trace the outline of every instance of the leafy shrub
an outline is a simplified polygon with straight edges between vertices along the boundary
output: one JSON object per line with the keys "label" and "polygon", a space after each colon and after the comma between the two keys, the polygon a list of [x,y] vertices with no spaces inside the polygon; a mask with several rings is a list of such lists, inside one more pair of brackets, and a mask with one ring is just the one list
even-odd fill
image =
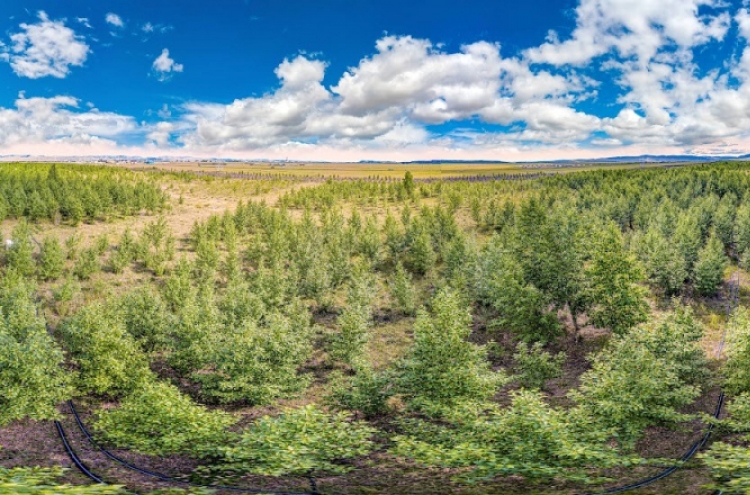
{"label": "leafy shrub", "polygon": [[36,264],[33,258],[33,247],[30,228],[27,222],[23,220],[16,225],[13,230],[11,236],[11,243],[6,252],[7,267],[20,275],[28,277],[33,275],[36,270]]}
{"label": "leafy shrub", "polygon": [[526,343],[522,342],[516,346],[516,353],[512,356],[516,362],[516,368],[520,373],[517,378],[523,387],[541,389],[547,380],[561,376],[562,372],[561,368],[566,358],[565,353],[561,352],[554,356],[543,350],[542,343],[536,343],[530,348]]}
{"label": "leafy shrub", "polygon": [[88,280],[91,276],[99,271],[101,267],[100,266],[97,252],[95,248],[89,248],[81,251],[73,269],[73,273],[81,280]]}
{"label": "leafy shrub", "polygon": [[700,250],[695,266],[695,287],[698,293],[705,296],[709,296],[716,293],[720,284],[723,279],[724,271],[727,265],[728,261],[724,251],[724,247],[718,236],[712,235],[709,239],[704,248]]}
{"label": "leafy shrub", "polygon": [[19,494],[40,495],[126,495],[127,493],[122,486],[101,484],[77,486],[69,485],[60,485],[57,480],[63,477],[66,470],[60,467],[46,468],[35,467],[31,468],[9,468],[0,467],[0,495],[15,495]]}
{"label": "leafy shrub", "polygon": [[586,298],[590,307],[589,315],[593,324],[600,328],[608,328],[617,334],[623,333],[639,323],[646,321],[650,308],[645,300],[646,290],[636,284],[641,280],[641,273],[631,255],[623,250],[622,237],[618,228],[614,223],[610,223],[595,237],[591,262],[585,268],[585,276],[588,283]]}
{"label": "leafy shrub", "polygon": [[371,438],[376,431],[362,422],[350,421],[346,413],[327,413],[313,405],[288,411],[277,417],[265,416],[243,432],[239,440],[230,446],[218,448],[224,462],[217,469],[276,476],[292,474],[301,475],[316,471],[338,474],[350,469],[339,461],[366,455],[372,451],[374,446]]}
{"label": "leafy shrub", "polygon": [[133,336],[140,345],[143,350],[150,353],[165,349],[169,343],[174,320],[165,303],[158,292],[146,286],[134,290],[119,298],[116,303],[116,308],[129,334]]}
{"label": "leafy shrub", "polygon": [[211,411],[192,402],[190,398],[180,393],[176,387],[162,382],[148,382],[121,401],[117,410],[100,410],[95,426],[107,440],[120,447],[126,447],[145,454],[162,455],[200,451],[210,445],[227,442],[229,435],[225,430],[237,420],[225,412]]}
{"label": "leafy shrub", "polygon": [[592,466],[599,468],[629,465],[639,460],[622,456],[606,444],[610,431],[593,426],[585,417],[578,416],[575,411],[565,411],[548,406],[539,392],[522,390],[513,394],[510,407],[501,408],[495,404],[459,404],[444,417],[440,425],[418,420],[405,421],[404,425],[406,432],[393,438],[395,445],[392,451],[396,456],[414,459],[421,465],[461,469],[463,477],[471,481],[499,476],[520,475],[536,479],[560,478],[581,481],[590,481],[586,470]]}

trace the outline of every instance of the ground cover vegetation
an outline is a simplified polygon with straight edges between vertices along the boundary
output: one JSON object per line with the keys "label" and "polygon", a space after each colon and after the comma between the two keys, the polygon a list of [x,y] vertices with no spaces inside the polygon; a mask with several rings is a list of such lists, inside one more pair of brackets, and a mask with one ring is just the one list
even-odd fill
{"label": "ground cover vegetation", "polygon": [[[58,404],[71,397],[82,400],[92,413],[92,430],[109,445],[146,455],[187,457],[207,480],[259,475],[289,477],[319,476],[346,481],[353,472],[387,470],[388,476],[437,467],[451,490],[516,480],[535,485],[607,483],[611,473],[663,464],[663,455],[641,447],[654,428],[684,430],[709,421],[696,405],[721,383],[729,396],[728,417],[716,423],[722,438],[702,458],[716,484],[731,493],[743,493],[750,485],[746,431],[750,425],[750,316],[741,307],[730,322],[726,361],[720,368],[705,355],[715,333],[710,316],[724,315],[729,271],[745,269],[750,252],[750,165],[734,163],[661,169],[592,171],[513,180],[471,181],[419,181],[409,173],[402,180],[273,182],[269,198],[238,202],[233,209],[199,218],[180,237],[168,209],[184,200],[185,183],[206,178],[71,165],[0,165],[0,187],[6,200],[19,189],[54,206],[42,216],[8,206],[7,242],[0,258],[0,427],[59,418]],[[135,224],[90,238],[54,236],[48,225],[104,221],[118,225],[113,217],[143,215]],[[59,472],[0,470],[0,492],[7,483],[47,486]],[[67,194],[83,200],[97,194],[97,207],[71,217]]]}

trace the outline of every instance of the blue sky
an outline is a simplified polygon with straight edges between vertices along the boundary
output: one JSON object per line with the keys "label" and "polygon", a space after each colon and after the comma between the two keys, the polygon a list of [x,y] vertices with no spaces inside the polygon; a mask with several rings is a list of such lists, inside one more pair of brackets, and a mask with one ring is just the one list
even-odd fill
{"label": "blue sky", "polygon": [[107,1],[4,0],[0,8],[0,154],[93,155],[110,154],[320,160],[370,160],[461,159],[533,160],[655,153],[738,154],[750,152],[750,14],[743,0],[589,0],[461,1],[330,0],[322,1],[191,0]]}

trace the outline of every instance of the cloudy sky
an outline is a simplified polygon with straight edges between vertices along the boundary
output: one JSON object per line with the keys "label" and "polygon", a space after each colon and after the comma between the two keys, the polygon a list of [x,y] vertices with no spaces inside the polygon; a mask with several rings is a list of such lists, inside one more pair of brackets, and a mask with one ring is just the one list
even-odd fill
{"label": "cloudy sky", "polygon": [[1,0],[0,5],[0,154],[93,155],[109,154],[319,160],[375,160],[460,159],[537,160],[659,153],[730,154],[750,153],[750,11],[749,0],[439,0],[404,2],[400,0],[147,0]]}

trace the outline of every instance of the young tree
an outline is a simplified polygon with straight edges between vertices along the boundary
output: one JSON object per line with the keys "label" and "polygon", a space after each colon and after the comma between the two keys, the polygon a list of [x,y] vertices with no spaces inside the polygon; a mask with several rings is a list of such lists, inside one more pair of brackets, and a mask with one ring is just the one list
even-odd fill
{"label": "young tree", "polygon": [[33,276],[36,270],[36,264],[33,258],[33,248],[30,225],[23,218],[14,228],[11,235],[11,243],[6,252],[6,256],[8,268],[25,277],[29,277]]}
{"label": "young tree", "polygon": [[213,402],[225,404],[232,403],[267,404],[276,399],[290,396],[304,389],[309,383],[309,376],[298,374],[297,370],[309,357],[312,351],[309,326],[300,325],[300,318],[290,318],[270,314],[265,327],[247,319],[240,328],[222,329],[218,335],[206,334],[199,337],[198,348],[205,356],[208,367],[192,374],[192,378],[201,384],[201,394]]}
{"label": "young tree", "polygon": [[695,289],[701,295],[707,296],[714,295],[717,291],[719,286],[723,280],[724,272],[728,262],[722,242],[717,235],[712,234],[703,248],[699,253],[695,266]]}
{"label": "young tree", "polygon": [[389,284],[394,303],[395,308],[401,313],[408,316],[413,316],[416,310],[416,291],[414,287],[411,275],[404,269],[402,264],[398,261],[393,278]]}
{"label": "young tree", "polygon": [[650,226],[646,233],[635,237],[632,244],[635,248],[636,253],[643,265],[647,279],[653,285],[661,289],[667,296],[676,294],[680,292],[687,277],[686,261],[675,245],[669,242],[656,226]]}
{"label": "young tree", "polygon": [[359,368],[364,362],[365,348],[369,340],[369,330],[372,313],[371,305],[375,294],[374,291],[375,279],[369,271],[368,265],[359,265],[355,276],[352,281],[347,294],[347,305],[336,321],[341,331],[335,336],[330,349],[330,357],[332,361],[344,363],[355,369]]}
{"label": "young tree", "polygon": [[142,386],[144,382],[153,378],[145,355],[139,348],[133,337],[128,333],[122,319],[99,303],[95,303],[83,308],[62,323],[62,335],[75,363],[80,369],[78,388],[82,391],[100,395],[117,396],[129,393]]}
{"label": "young tree", "polygon": [[486,348],[465,341],[471,331],[471,315],[456,293],[448,289],[443,289],[437,293],[431,303],[431,313],[419,310],[414,327],[414,342],[400,365],[400,388],[411,405],[417,409],[432,410],[448,406],[457,401],[468,400],[482,401],[488,399],[500,385],[508,381],[504,375],[492,371],[486,358]]}
{"label": "young tree", "polygon": [[610,328],[615,334],[622,334],[639,323],[646,321],[649,311],[649,307],[645,300],[646,291],[637,284],[641,277],[641,273],[632,257],[623,248],[622,237],[618,227],[611,222],[595,237],[591,260],[585,270],[587,285],[586,295],[590,309],[589,315],[594,325],[601,328]]}
{"label": "young tree", "polygon": [[616,430],[618,442],[630,447],[646,427],[656,424],[675,423],[687,420],[689,416],[677,411],[690,403],[700,394],[699,380],[705,375],[705,359],[698,343],[702,335],[702,329],[688,309],[678,307],[675,313],[634,328],[627,335],[615,337],[594,359],[592,369],[582,375],[580,387],[569,394],[580,406],[585,415],[590,416],[599,427]]}
{"label": "young tree", "polygon": [[498,316],[491,322],[492,326],[510,331],[528,343],[540,342],[544,343],[561,334],[562,327],[553,312],[547,311],[549,301],[539,289],[526,282],[521,266],[511,254],[507,252],[499,238],[494,238],[488,244],[479,258],[474,276],[474,289],[479,301],[493,308]]}
{"label": "young tree", "polygon": [[33,291],[23,279],[7,279],[2,281],[3,286],[0,292],[0,381],[0,425],[28,417],[35,420],[52,419],[58,416],[56,408],[58,403],[70,397],[73,392],[70,377],[63,368],[64,356],[62,351],[46,331],[45,322],[37,314],[32,295]]}
{"label": "young tree", "polygon": [[548,380],[562,376],[562,366],[565,362],[566,356],[563,351],[553,356],[548,352],[544,351],[542,344],[538,342],[529,347],[527,343],[521,342],[516,346],[516,353],[512,356],[516,362],[516,367],[519,372],[517,378],[519,382],[523,387],[528,388],[541,389]]}
{"label": "young tree", "polygon": [[56,280],[61,277],[64,269],[65,261],[65,254],[59,241],[54,237],[46,237],[43,242],[39,262],[39,276],[42,280],[49,281]]}
{"label": "young tree", "polygon": [[362,421],[352,421],[346,413],[327,413],[312,404],[293,410],[289,410],[276,417],[264,416],[243,432],[239,440],[231,445],[218,449],[221,459],[216,467],[220,470],[247,472],[272,476],[293,475],[307,475],[313,472],[344,473],[350,469],[342,460],[367,455],[375,448],[371,438],[376,431]]}

